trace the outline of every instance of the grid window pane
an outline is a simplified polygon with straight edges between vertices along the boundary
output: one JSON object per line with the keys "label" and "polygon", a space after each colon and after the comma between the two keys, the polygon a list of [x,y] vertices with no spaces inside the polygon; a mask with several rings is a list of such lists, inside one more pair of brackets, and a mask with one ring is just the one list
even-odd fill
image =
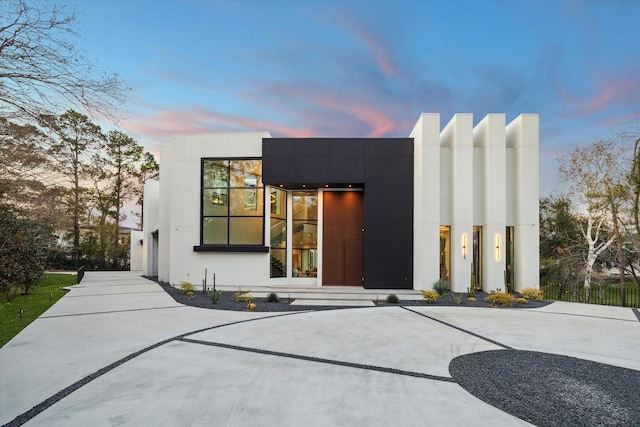
{"label": "grid window pane", "polygon": [[247,187],[262,187],[261,174],[261,160],[253,159],[248,160],[231,160],[229,166],[231,178],[230,183],[230,187],[234,188]]}
{"label": "grid window pane", "polygon": [[259,245],[263,243],[263,221],[262,217],[251,218],[249,217],[229,217],[229,244],[234,245]]}
{"label": "grid window pane", "polygon": [[203,189],[203,196],[202,207],[204,216],[227,216],[229,211],[229,197],[227,189]]}
{"label": "grid window pane", "polygon": [[263,193],[263,189],[255,188],[245,188],[241,189],[229,189],[230,197],[230,216],[263,216],[263,202],[264,198]]}
{"label": "grid window pane", "polygon": [[228,244],[228,217],[207,217],[203,219],[203,244]]}
{"label": "grid window pane", "polygon": [[228,161],[224,160],[208,160],[203,162],[203,187],[208,188],[217,187],[228,188]]}

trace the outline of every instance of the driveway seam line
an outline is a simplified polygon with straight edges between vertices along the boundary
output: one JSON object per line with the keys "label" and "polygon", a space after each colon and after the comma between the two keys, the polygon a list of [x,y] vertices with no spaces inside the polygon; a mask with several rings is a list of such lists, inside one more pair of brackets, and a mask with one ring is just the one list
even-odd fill
{"label": "driveway seam line", "polygon": [[55,318],[70,317],[90,315],[108,314],[129,312],[140,311],[159,310],[177,308],[182,308],[187,306],[181,305],[177,306],[154,307],[146,308],[142,308],[122,310],[118,310],[95,312],[82,313],[66,314],[61,315],[41,316],[37,319],[48,319]]}
{"label": "driveway seam line", "polygon": [[407,371],[398,369],[372,365],[359,364],[359,363],[328,359],[316,357],[256,348],[240,346],[229,344],[191,339],[182,337],[178,341],[215,347],[260,354],[293,359],[353,368],[393,374],[446,382],[456,382],[453,378],[434,375],[412,371]]}
{"label": "driveway seam line", "polygon": [[457,330],[488,342],[508,350],[515,350],[514,348],[494,340],[475,333],[460,327],[419,312],[410,309],[405,306],[399,306],[403,309],[413,313],[424,317],[442,324]]}
{"label": "driveway seam line", "polygon": [[1,427],[14,427],[23,425],[67,396],[96,379],[125,363],[141,355],[173,341],[180,340],[189,335],[223,327],[254,321],[297,314],[309,313],[309,311],[300,311],[279,314],[271,316],[267,316],[248,319],[217,325],[178,335],[158,342],[140,350],[130,354],[84,377],[59,391],[23,413],[18,415],[12,420]]}

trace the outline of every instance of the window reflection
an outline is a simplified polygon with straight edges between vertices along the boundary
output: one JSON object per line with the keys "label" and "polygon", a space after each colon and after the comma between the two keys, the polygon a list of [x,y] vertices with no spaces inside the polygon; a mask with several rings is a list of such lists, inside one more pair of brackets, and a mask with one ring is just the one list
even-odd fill
{"label": "window reflection", "polygon": [[264,192],[261,179],[261,159],[202,159],[202,225],[201,236],[202,244],[227,245],[263,245],[264,227]]}
{"label": "window reflection", "polygon": [[318,236],[317,229],[318,207],[318,195],[317,191],[295,191],[292,196],[293,204],[292,235],[292,277],[317,277],[317,248]]}

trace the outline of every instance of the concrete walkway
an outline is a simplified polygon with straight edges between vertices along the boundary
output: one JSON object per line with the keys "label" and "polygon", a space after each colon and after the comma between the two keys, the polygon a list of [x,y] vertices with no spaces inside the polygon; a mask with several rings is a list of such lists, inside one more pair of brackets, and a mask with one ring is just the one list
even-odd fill
{"label": "concrete walkway", "polygon": [[419,426],[530,425],[474,397],[453,381],[447,367],[452,359],[463,354],[508,347],[567,355],[640,371],[640,322],[631,309],[556,302],[543,308],[520,310],[449,307],[378,307],[291,313],[230,312],[186,307],[175,302],[156,284],[129,272],[86,273],[84,281],[0,350],[0,425],[25,421],[28,426],[174,425],[269,426],[369,426],[386,425]]}

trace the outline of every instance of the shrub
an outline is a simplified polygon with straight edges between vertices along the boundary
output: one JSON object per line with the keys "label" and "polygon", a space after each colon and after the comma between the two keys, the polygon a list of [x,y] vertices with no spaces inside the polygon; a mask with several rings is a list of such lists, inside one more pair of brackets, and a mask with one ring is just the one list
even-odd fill
{"label": "shrub", "polygon": [[475,297],[469,297],[468,300],[468,302],[474,303],[478,301],[477,300]]}
{"label": "shrub", "polygon": [[276,293],[269,293],[267,297],[267,302],[272,303],[279,302],[279,299]]}
{"label": "shrub", "polygon": [[248,290],[246,291],[239,291],[234,293],[234,300],[237,302],[244,302],[251,303],[254,299],[250,292],[252,291]]}
{"label": "shrub", "polygon": [[386,298],[386,302],[391,304],[395,304],[399,303],[399,299],[396,294],[389,294]]}
{"label": "shrub", "polygon": [[420,291],[423,295],[423,302],[430,303],[436,301],[440,296],[440,295],[437,291],[433,290],[422,290]]}
{"label": "shrub", "polygon": [[524,298],[520,297],[515,301],[521,304],[528,304],[528,300]]}
{"label": "shrub", "polygon": [[249,302],[247,306],[247,310],[254,310],[256,309],[256,305],[257,304]]}
{"label": "shrub", "polygon": [[180,291],[185,294],[186,294],[190,293],[188,292],[195,293],[195,289],[193,285],[189,282],[183,281],[181,284]]}
{"label": "shrub", "polygon": [[438,293],[439,295],[443,295],[447,293],[448,292],[448,288],[447,283],[445,280],[439,280],[435,282],[434,282],[432,286],[432,289]]}
{"label": "shrub", "polygon": [[190,291],[186,293],[186,296],[188,300],[192,300],[195,296],[195,293]]}
{"label": "shrub", "polygon": [[544,294],[543,290],[534,288],[525,288],[520,291],[520,293],[521,297],[531,301],[539,301],[543,299],[544,295]]}
{"label": "shrub", "polygon": [[460,304],[462,299],[462,294],[458,294],[454,293],[452,295],[453,300],[456,304]]}
{"label": "shrub", "polygon": [[498,292],[492,291],[491,294],[484,298],[484,301],[488,302],[502,306],[512,306],[515,299],[513,295],[502,292]]}

